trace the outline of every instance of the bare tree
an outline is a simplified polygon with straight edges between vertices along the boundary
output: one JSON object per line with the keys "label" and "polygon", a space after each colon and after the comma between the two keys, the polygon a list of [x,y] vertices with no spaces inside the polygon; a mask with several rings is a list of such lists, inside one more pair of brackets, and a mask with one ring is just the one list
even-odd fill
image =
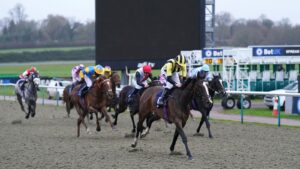
{"label": "bare tree", "polygon": [[17,24],[21,22],[26,20],[27,16],[25,13],[25,9],[23,5],[18,3],[19,4],[16,4],[14,8],[9,11],[9,14],[11,18],[15,23],[16,24]]}

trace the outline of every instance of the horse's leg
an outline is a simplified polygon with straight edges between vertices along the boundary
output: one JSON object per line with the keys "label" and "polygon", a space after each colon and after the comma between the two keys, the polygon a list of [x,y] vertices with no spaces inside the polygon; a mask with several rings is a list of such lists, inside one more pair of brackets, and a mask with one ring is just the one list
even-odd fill
{"label": "horse's leg", "polygon": [[133,148],[137,146],[137,144],[138,138],[143,129],[143,123],[145,119],[145,117],[148,115],[144,115],[144,114],[140,112],[139,115],[139,120],[137,124],[137,128],[136,135],[132,144],[131,143],[131,147],[133,147]]}
{"label": "horse's leg", "polygon": [[153,122],[159,120],[160,118],[161,117],[151,114],[150,115],[147,120],[147,127],[143,132],[141,135],[141,138],[144,138],[148,133],[149,135],[149,131],[151,127]]}
{"label": "horse's leg", "polygon": [[176,128],[175,130],[172,143],[170,147],[170,151],[173,152],[175,147],[176,142],[178,138],[179,134]]}
{"label": "horse's leg", "polygon": [[210,128],[210,123],[208,118],[206,116],[205,120],[206,126],[208,130],[209,138],[213,138]]}
{"label": "horse's leg", "polygon": [[127,106],[124,104],[120,104],[118,109],[117,107],[115,110],[115,114],[111,116],[115,119],[114,121],[114,125],[117,125],[118,115],[122,113],[126,110]]}
{"label": "horse's leg", "polygon": [[[193,158],[189,149],[187,142],[187,138],[185,132],[183,130],[184,125],[185,127],[185,122],[181,122],[183,123],[176,121],[178,122],[175,122],[177,132],[178,132],[182,139],[183,144],[185,145],[186,153],[188,157],[189,160],[192,160]],[[175,147],[175,144],[174,145]]]}
{"label": "horse's leg", "polygon": [[[101,114],[101,116],[99,120],[101,120],[105,117],[104,113],[100,112]],[[107,122],[108,122],[106,118],[105,120]]]}
{"label": "horse's leg", "polygon": [[90,133],[90,131],[85,122],[84,119],[86,115],[84,111],[77,105],[75,106],[78,113],[79,117],[77,121],[77,137],[81,136],[80,135],[80,124],[82,123],[85,127],[88,133]]}
{"label": "horse's leg", "polygon": [[[98,112],[95,108],[91,107],[90,106],[91,111],[92,109],[95,114],[96,118],[96,124],[97,128],[96,126],[96,131],[99,131],[97,132],[101,131],[101,130],[98,117]],[[102,113],[101,112],[101,114],[102,114]]]}
{"label": "horse's leg", "polygon": [[[199,133],[204,121],[205,121],[206,117],[206,113],[202,113],[202,115],[199,125],[197,129],[197,133]],[[202,136],[203,136],[203,135],[202,134]]]}
{"label": "horse's leg", "polygon": [[28,110],[25,117],[27,120],[29,118],[31,111],[30,101],[27,105],[27,110]]}
{"label": "horse's leg", "polygon": [[31,108],[31,117],[34,117],[35,115],[36,106],[36,102],[34,101],[32,101]]}
{"label": "horse's leg", "polygon": [[206,126],[208,130],[209,138],[213,138],[210,128],[211,124],[210,126],[209,117],[208,119],[212,106],[209,110],[208,108],[206,112],[207,116],[206,114],[205,120]]}
{"label": "horse's leg", "polygon": [[17,94],[17,99],[21,107],[21,110],[25,112],[24,105],[23,104],[21,95]]}
{"label": "horse's leg", "polygon": [[134,119],[134,114],[132,113],[130,113],[130,115],[133,127],[132,132],[133,133],[135,133],[136,129],[136,127]]}
{"label": "horse's leg", "polygon": [[89,134],[91,134],[91,131],[85,122],[85,117],[87,113],[83,112],[81,124],[82,123],[86,129],[86,132]]}
{"label": "horse's leg", "polygon": [[71,108],[70,104],[70,100],[68,100],[67,102],[66,100],[66,105],[67,117],[70,117],[70,108],[71,110],[70,106]]}
{"label": "horse's leg", "polygon": [[115,127],[111,121],[111,120],[106,110],[106,107],[104,107],[100,110],[102,110],[101,113],[103,113],[105,115],[106,121],[107,123],[108,121],[112,129],[115,129]]}

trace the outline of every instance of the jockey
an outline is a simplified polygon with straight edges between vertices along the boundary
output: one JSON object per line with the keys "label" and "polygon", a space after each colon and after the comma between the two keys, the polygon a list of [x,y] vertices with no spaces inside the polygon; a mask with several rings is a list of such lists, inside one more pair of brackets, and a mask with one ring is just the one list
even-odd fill
{"label": "jockey", "polygon": [[182,86],[179,76],[183,77],[183,80],[185,80],[187,75],[186,64],[186,60],[184,56],[180,54],[176,58],[168,60],[166,64],[162,67],[161,72],[162,83],[164,84],[164,90],[160,98],[158,99],[157,104],[158,106],[162,106],[165,102],[166,101],[169,94],[170,94],[171,90],[174,86],[179,87],[181,87]]}
{"label": "jockey", "polygon": [[81,72],[84,68],[84,66],[85,65],[81,64],[79,65],[78,65],[72,68],[71,72],[72,76],[72,83],[71,90],[80,82],[83,80],[80,76],[80,70]]}
{"label": "jockey", "polygon": [[33,67],[29,68],[23,72],[23,73],[19,75],[21,85],[20,88],[22,90],[24,90],[24,86],[27,81],[28,78],[30,74],[36,74],[38,78],[39,74],[36,68],[37,67],[32,66]]}
{"label": "jockey", "polygon": [[136,83],[134,84],[135,88],[133,92],[128,96],[128,101],[129,103],[133,101],[133,96],[139,92],[139,91],[143,91],[145,88],[149,87],[147,80],[152,78],[152,70],[150,65],[144,65],[144,66],[136,70],[135,76],[134,78]]}
{"label": "jockey", "polygon": [[111,68],[110,66],[105,66],[104,69],[104,75],[107,79],[108,78],[110,77],[112,73]]}
{"label": "jockey", "polygon": [[210,69],[208,65],[206,64],[205,64],[200,67],[192,69],[190,76],[190,77],[194,78],[198,78],[208,80],[209,76]]}
{"label": "jockey", "polygon": [[85,82],[85,83],[81,85],[79,90],[78,92],[78,96],[82,96],[83,91],[87,90],[91,87],[94,80],[98,77],[102,75],[103,77],[104,75],[104,68],[100,65],[99,64],[95,66],[89,66],[87,67],[83,70],[80,73],[81,78],[83,78]]}

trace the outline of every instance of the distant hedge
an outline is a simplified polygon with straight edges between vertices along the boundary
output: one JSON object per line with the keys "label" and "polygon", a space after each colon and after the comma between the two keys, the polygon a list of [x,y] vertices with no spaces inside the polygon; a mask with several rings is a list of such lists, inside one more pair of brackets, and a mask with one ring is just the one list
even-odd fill
{"label": "distant hedge", "polygon": [[95,49],[81,49],[83,50],[78,50],[58,51],[48,51],[28,52],[24,52],[18,53],[14,52],[8,53],[0,53],[0,63],[17,62],[27,62],[46,61],[53,61],[80,60],[94,60],[95,58]]}

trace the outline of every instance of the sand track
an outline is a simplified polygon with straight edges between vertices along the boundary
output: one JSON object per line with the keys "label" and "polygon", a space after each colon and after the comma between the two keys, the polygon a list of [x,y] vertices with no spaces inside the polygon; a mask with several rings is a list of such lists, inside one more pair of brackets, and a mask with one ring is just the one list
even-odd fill
{"label": "sand track", "polygon": [[201,131],[206,135],[203,137],[194,137],[193,135],[199,122],[190,120],[185,128],[186,133],[188,137],[188,141],[194,160],[188,162],[181,139],[178,140],[175,149],[178,155],[169,155],[169,148],[173,136],[174,126],[166,129],[163,121],[154,123],[149,135],[145,138],[139,141],[137,148],[133,152],[130,145],[134,139],[123,136],[131,131],[131,122],[128,113],[119,115],[118,131],[112,131],[108,124],[101,122],[101,132],[96,132],[95,120],[88,123],[93,132],[91,135],[87,134],[83,126],[81,128],[81,138],[76,138],[76,129],[77,115],[74,109],[71,114],[71,118],[65,118],[66,113],[63,107],[47,106],[38,105],[36,117],[28,120],[24,119],[25,114],[21,111],[19,106],[16,102],[0,101],[0,168],[12,168],[16,169],[33,168],[61,168],[66,169],[70,168],[74,169],[91,168],[126,168],[130,169],[149,168],[153,169],[160,168],[249,168],[299,168],[300,164],[300,147],[299,143],[300,137],[300,129],[284,128],[279,128],[271,126],[242,125],[239,123],[230,123],[212,122],[212,132],[214,139],[207,138],[207,131],[205,127]]}

